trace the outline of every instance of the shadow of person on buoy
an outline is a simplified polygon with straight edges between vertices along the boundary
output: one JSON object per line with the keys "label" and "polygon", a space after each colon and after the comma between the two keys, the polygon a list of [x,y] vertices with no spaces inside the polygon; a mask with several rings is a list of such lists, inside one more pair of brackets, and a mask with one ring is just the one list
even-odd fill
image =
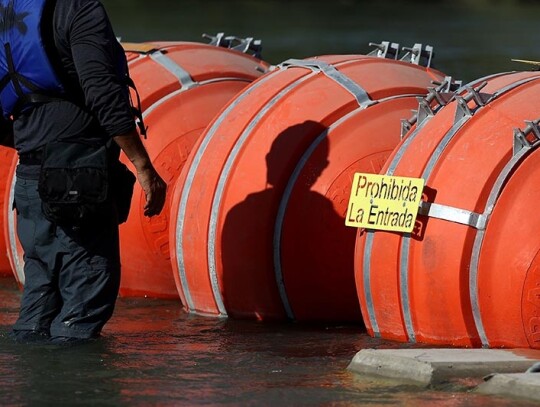
{"label": "shadow of person on buoy", "polygon": [[[299,276],[292,279],[294,284],[305,284],[307,291],[295,286],[294,293],[304,293],[303,298],[288,298],[293,306],[298,303],[302,307],[325,307],[327,299],[325,292],[329,290],[341,290],[344,285],[342,281],[333,281],[332,266],[329,265],[328,274],[323,276],[311,276],[310,271],[313,264],[321,261],[316,249],[323,243],[316,239],[332,240],[332,230],[344,227],[344,219],[334,209],[331,201],[323,195],[310,189],[328,164],[328,140],[326,136],[327,128],[316,121],[307,121],[287,128],[276,137],[265,157],[267,171],[266,188],[248,195],[227,213],[222,232],[221,247],[223,294],[224,305],[229,316],[265,320],[285,319],[286,315],[276,279],[274,256],[275,247],[274,236],[278,211],[288,184],[296,167],[312,143],[318,142],[313,156],[294,185],[295,193],[303,195],[303,202],[308,202],[311,214],[316,213],[317,219],[296,219],[294,225],[306,229],[296,236],[302,235],[308,242],[303,239],[288,245],[286,255],[296,257],[293,263],[302,268],[290,271]],[[351,275],[354,279],[352,266],[354,247],[354,237],[343,250],[350,251]],[[346,280],[346,290],[354,289],[354,280]],[[283,275],[286,292],[288,283],[287,275]],[[312,232],[317,234],[309,239]],[[319,225],[322,219],[325,225]],[[302,304],[307,298],[308,304]]]}

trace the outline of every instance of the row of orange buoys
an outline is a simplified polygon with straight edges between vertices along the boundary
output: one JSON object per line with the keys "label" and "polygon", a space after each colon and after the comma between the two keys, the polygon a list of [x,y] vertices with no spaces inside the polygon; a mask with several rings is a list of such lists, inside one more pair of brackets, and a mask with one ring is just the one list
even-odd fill
{"label": "row of orange buoys", "polygon": [[[540,74],[535,72],[498,73],[464,85],[430,67],[432,49],[418,44],[407,50],[394,43],[381,43],[368,55],[333,55],[286,61],[273,67],[259,58],[260,44],[252,39],[240,39],[219,35],[209,44],[170,42],[124,44],[132,77],[138,87],[149,136],[144,142],[153,161],[170,188],[164,213],[149,219],[143,216],[144,195],[137,184],[129,218],[121,227],[122,295],[179,298],[187,311],[200,314],[264,320],[287,319],[302,321],[364,321],[369,334],[389,339],[445,345],[540,348],[540,237],[536,237],[540,222],[534,206],[540,197],[537,145],[540,129],[534,120],[540,116]],[[344,223],[354,174],[360,172],[424,178],[423,198],[413,234],[347,228]],[[4,228],[12,268],[21,284],[23,259],[16,239],[14,214],[5,206]],[[10,158],[0,171],[8,173],[4,203],[9,203],[16,161]]]}
{"label": "row of orange buoys", "polygon": [[[268,64],[245,53],[232,51],[227,48],[204,44],[180,43],[162,43],[128,44],[124,46],[128,53],[130,74],[137,85],[140,95],[145,124],[148,128],[149,137],[145,144],[154,165],[168,185],[171,191],[195,143],[210,121],[229,100],[268,69]],[[149,218],[143,216],[144,196],[142,189],[136,183],[130,216],[120,230],[122,271],[121,296],[143,295],[178,298],[171,269],[168,230],[170,222],[169,211],[171,192],[162,215]]]}
{"label": "row of orange buoys", "polygon": [[173,263],[183,302],[188,309],[203,313],[262,319],[335,320],[359,321],[361,317],[354,285],[353,262],[354,231],[343,228],[343,219],[348,193],[348,182],[355,170],[377,171],[399,140],[399,118],[408,114],[417,103],[415,97],[424,94],[434,80],[441,80],[445,77],[439,72],[406,62],[368,56],[330,56],[303,60],[289,60],[251,85],[228,105],[203,134],[196,145],[172,199],[171,218],[178,218],[177,224],[171,228],[171,241],[174,245]]}

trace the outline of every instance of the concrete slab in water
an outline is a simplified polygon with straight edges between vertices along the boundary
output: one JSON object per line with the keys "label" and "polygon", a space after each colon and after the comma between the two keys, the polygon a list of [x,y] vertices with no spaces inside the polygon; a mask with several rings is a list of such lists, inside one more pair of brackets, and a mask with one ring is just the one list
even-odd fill
{"label": "concrete slab in water", "polygon": [[504,350],[499,349],[364,349],[357,353],[349,365],[348,369],[360,374],[375,375],[426,385],[435,384],[461,378],[480,378],[493,373],[523,373],[536,362],[540,361],[540,351],[525,349]]}
{"label": "concrete slab in water", "polygon": [[517,397],[531,400],[540,401],[540,373],[517,373],[513,374],[495,374],[484,383],[478,386],[476,391],[485,394]]}

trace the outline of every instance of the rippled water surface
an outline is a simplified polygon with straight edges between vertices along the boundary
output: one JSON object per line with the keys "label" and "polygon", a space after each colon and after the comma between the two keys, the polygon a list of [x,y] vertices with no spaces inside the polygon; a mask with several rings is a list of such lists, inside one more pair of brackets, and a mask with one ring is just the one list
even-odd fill
{"label": "rippled water surface", "polygon": [[[76,347],[13,344],[7,336],[9,326],[16,318],[20,294],[12,279],[0,279],[0,406],[32,405],[154,405],[299,406],[405,405],[410,406],[516,406],[515,401],[480,395],[467,391],[466,384],[430,390],[383,380],[358,376],[345,369],[356,352],[363,348],[397,347],[391,343],[369,338],[359,326],[305,326],[293,324],[275,324],[225,320],[189,316],[182,312],[177,302],[146,299],[120,299],[115,315],[104,331],[102,338],[96,342]],[[535,404],[519,403],[524,406]]]}

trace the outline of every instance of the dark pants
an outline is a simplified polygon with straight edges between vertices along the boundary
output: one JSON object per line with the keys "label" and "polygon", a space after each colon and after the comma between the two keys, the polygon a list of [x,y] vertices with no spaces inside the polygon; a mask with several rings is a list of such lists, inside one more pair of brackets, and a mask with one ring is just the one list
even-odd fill
{"label": "dark pants", "polygon": [[92,338],[98,336],[102,328],[112,315],[118,293],[120,280],[120,269],[118,229],[115,213],[106,219],[99,219],[86,226],[79,228],[60,227],[48,221],[42,214],[40,198],[37,189],[38,180],[17,178],[15,188],[15,204],[17,211],[17,233],[24,252],[24,269],[25,279],[19,318],[13,327],[15,334],[25,331],[37,331],[53,337]]}

